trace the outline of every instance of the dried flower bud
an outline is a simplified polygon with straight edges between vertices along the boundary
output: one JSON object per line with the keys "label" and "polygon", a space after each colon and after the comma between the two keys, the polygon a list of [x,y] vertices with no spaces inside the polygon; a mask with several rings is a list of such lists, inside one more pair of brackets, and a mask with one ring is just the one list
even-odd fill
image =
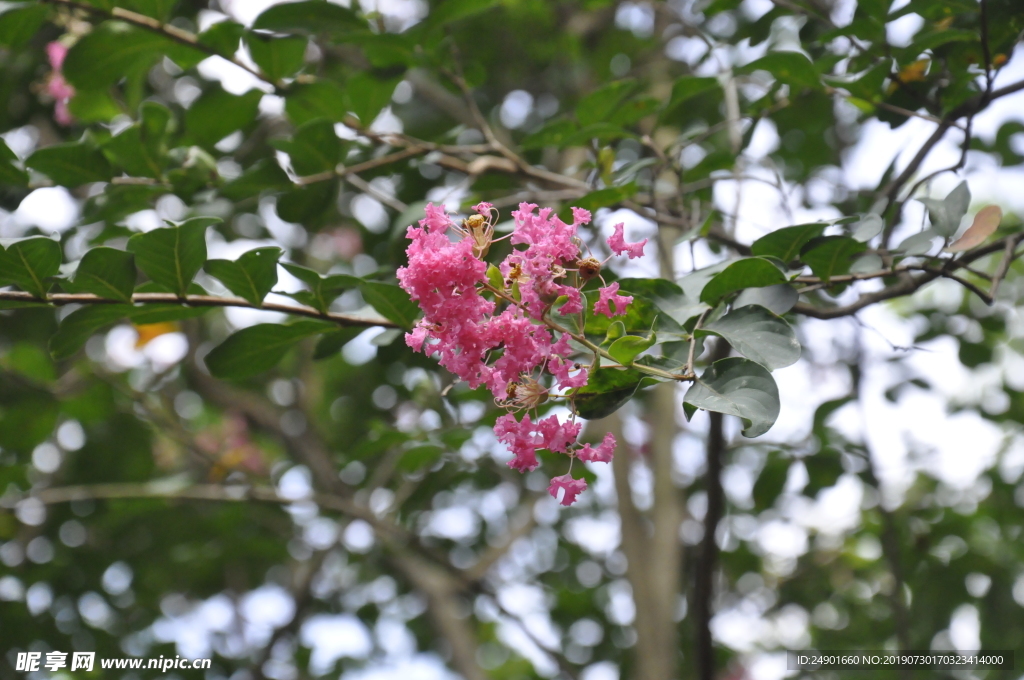
{"label": "dried flower bud", "polygon": [[589,257],[578,261],[578,267],[581,278],[585,281],[587,281],[596,277],[601,273],[601,263],[595,258]]}

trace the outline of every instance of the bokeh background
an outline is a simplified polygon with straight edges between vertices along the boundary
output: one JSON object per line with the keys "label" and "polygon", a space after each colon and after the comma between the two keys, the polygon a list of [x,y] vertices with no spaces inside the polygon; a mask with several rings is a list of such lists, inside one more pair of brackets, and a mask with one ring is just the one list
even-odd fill
{"label": "bokeh background", "polygon": [[[587,680],[641,677],[636,659],[668,644],[682,677],[695,677],[699,622],[693,607],[706,515],[707,413],[685,422],[680,392],[647,390],[612,417],[588,427],[588,438],[613,430],[623,439],[615,466],[593,465],[591,488],[568,510],[544,493],[550,473],[514,474],[490,428],[496,413],[486,394],[468,390],[383,328],[356,332],[326,358],[314,360],[312,346],[293,351],[272,373],[236,383],[213,380],[203,369],[201,357],[232,330],[284,316],[255,310],[219,309],[199,319],[145,327],[121,324],[94,336],[75,359],[54,363],[45,346],[64,310],[0,310],[0,677],[13,678],[16,651],[87,650],[104,657],[178,655],[215,659],[205,679],[393,679],[576,677]],[[795,317],[805,356],[779,372],[782,414],[768,435],[747,441],[728,417],[723,455],[724,516],[714,529],[721,557],[710,579],[717,678],[768,680],[788,677],[784,649],[1024,649],[1024,355],[1021,268],[1014,264],[991,307],[950,281],[937,281],[914,295],[834,321]],[[771,51],[808,51],[841,64],[852,43],[841,31],[867,10],[851,0],[670,2],[504,0],[480,3],[407,63],[367,64],[357,44],[311,39],[304,54],[310,73],[372,73],[386,91],[369,129],[468,146],[484,142],[458,92],[438,75],[453,44],[485,118],[511,143],[520,144],[573,112],[580,99],[612,79],[637,78],[645,95],[664,103],[681,76],[719,77]],[[103,185],[0,187],[0,238],[56,234],[70,262],[101,237],[109,242],[196,214],[222,216],[225,224],[208,232],[209,257],[231,258],[260,245],[282,246],[290,259],[324,271],[364,275],[400,265],[405,231],[430,200],[463,215],[481,195],[504,197],[503,218],[521,195],[563,205],[574,197],[498,174],[469,174],[444,166],[434,151],[332,186],[328,197],[302,196],[309,220],[281,218],[281,193],[164,192],[114,205]],[[710,215],[742,244],[783,226],[868,211],[875,190],[904,168],[936,127],[932,120],[864,109],[843,96],[809,92],[777,114],[748,113],[773,84],[762,71],[731,82],[742,115],[732,116],[722,89],[690,100],[641,129],[703,184],[682,199],[697,225]],[[223,187],[259,162],[289,160],[265,142],[291,130],[284,96],[235,64],[214,56],[185,71],[163,58],[125,89],[122,111],[78,111],[69,126],[56,122],[45,46],[94,16],[55,6],[60,18],[0,50],[0,135],[18,158],[100,128],[119,132],[141,99],[161,102],[183,121],[185,145],[204,123],[186,112],[216,92],[259,101],[251,120],[203,147]],[[943,196],[965,178],[978,206],[999,204],[1013,229],[1024,206],[1024,97],[999,99],[972,119],[970,140],[954,129],[917,169],[918,177],[965,162],[919,187],[917,196]],[[578,147],[527,146],[533,163],[583,178],[607,169],[640,178],[666,197],[684,191],[672,178],[643,176],[651,148],[632,139],[601,139]],[[361,0],[352,3],[392,45],[416,54],[415,33],[444,2]],[[263,0],[164,2],[174,25],[197,34],[226,19],[248,26],[273,3]],[[679,511],[669,537],[677,578],[636,591],[652,549],[656,490],[668,488]],[[885,51],[897,52],[936,27],[930,2],[898,2],[882,8]],[[629,240],[657,236],[659,225],[640,210],[614,205],[595,211],[594,244],[623,221]],[[708,240],[664,240],[676,277],[723,259],[728,251]],[[619,276],[659,276],[667,260],[652,241],[646,258],[617,268]],[[1024,80],[1024,50],[1010,40],[995,87]],[[335,130],[358,158],[375,152],[377,141],[339,122]],[[669,643],[644,635],[644,619],[655,606],[669,612]],[[921,230],[924,206],[908,200],[895,240]],[[358,291],[336,300],[336,311],[366,311]],[[245,492],[252,485],[276,489],[277,501],[260,503]],[[1024,677],[1018,672],[961,672],[956,678]],[[947,3],[957,17],[976,14],[975,2]],[[302,284],[281,269],[277,290],[294,291]],[[243,100],[231,98],[204,114],[214,119]]]}

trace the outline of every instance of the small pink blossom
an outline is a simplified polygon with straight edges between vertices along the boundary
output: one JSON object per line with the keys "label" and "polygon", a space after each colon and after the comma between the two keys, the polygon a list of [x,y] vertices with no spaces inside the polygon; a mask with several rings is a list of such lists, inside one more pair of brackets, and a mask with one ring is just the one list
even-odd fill
{"label": "small pink blossom", "polygon": [[62,69],[64,60],[69,50],[67,46],[60,42],[55,41],[47,44],[46,50],[51,69],[58,70]]}
{"label": "small pink blossom", "polygon": [[515,457],[507,464],[512,468],[522,472],[532,471],[539,465],[536,454],[538,447],[533,434],[533,428],[529,415],[523,417],[522,421],[517,422],[513,414],[506,414],[497,419],[494,430],[498,440],[506,444]]}
{"label": "small pink blossom", "polygon": [[571,445],[575,444],[582,428],[582,424],[572,420],[563,422],[559,421],[557,416],[550,416],[541,420],[537,424],[537,431],[541,438],[540,447],[558,453],[566,453]]}
{"label": "small pink blossom", "polygon": [[613,456],[616,445],[616,439],[612,433],[606,433],[602,442],[596,448],[587,443],[576,452],[576,456],[581,460],[589,462],[602,462],[606,463],[611,461]]}
{"label": "small pink blossom", "polygon": [[569,473],[562,476],[552,478],[548,490],[549,494],[557,500],[559,489],[563,490],[564,494],[560,503],[564,506],[568,506],[572,504],[576,501],[578,495],[584,491],[587,487],[585,479],[573,479]]}
{"label": "small pink blossom", "polygon": [[69,101],[75,94],[75,90],[65,79],[61,71],[63,63],[69,48],[60,42],[49,42],[46,47],[47,54],[50,65],[53,70],[46,83],[47,94],[55,100],[54,118],[60,125],[69,126],[75,121],[69,109]]}
{"label": "small pink blossom", "polygon": [[648,240],[647,238],[640,242],[629,244],[624,239],[624,223],[619,223],[614,226],[614,232],[612,236],[607,239],[607,243],[613,252],[618,255],[628,253],[629,259],[640,258],[643,254],[643,250]]}
{"label": "small pink blossom", "polygon": [[[626,296],[618,295],[619,286],[618,282],[614,282],[606,287],[599,288],[599,300],[595,302],[594,307],[595,313],[600,313],[610,318],[625,314],[628,306],[633,300],[633,296]],[[609,303],[613,303],[616,306],[614,311],[610,310]]]}

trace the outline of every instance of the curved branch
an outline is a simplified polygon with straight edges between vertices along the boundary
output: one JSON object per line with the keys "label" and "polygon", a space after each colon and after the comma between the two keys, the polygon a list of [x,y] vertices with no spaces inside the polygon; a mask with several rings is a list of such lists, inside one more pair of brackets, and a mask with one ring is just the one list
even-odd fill
{"label": "curved branch", "polygon": [[[398,324],[384,319],[369,318],[337,313],[322,313],[310,307],[272,303],[255,305],[243,299],[203,295],[187,295],[182,297],[169,293],[137,293],[132,296],[132,304],[180,304],[192,307],[237,307],[279,312],[332,322],[342,326],[399,328]],[[47,295],[45,300],[38,298],[27,292],[0,290],[0,300],[61,306],[72,304],[127,304],[121,301],[102,298],[92,294],[73,294],[59,293]]]}

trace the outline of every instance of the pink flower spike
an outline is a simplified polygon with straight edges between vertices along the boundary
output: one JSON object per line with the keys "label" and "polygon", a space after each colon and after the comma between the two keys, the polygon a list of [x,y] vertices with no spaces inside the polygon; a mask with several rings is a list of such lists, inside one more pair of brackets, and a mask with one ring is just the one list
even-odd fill
{"label": "pink flower spike", "polygon": [[612,433],[607,432],[601,444],[594,448],[588,443],[576,452],[576,456],[581,460],[589,462],[602,462],[606,463],[611,461],[613,456],[616,445],[616,440]]}
{"label": "pink flower spike", "polygon": [[560,503],[564,506],[572,505],[576,500],[578,495],[584,491],[587,487],[585,479],[573,479],[570,473],[562,476],[552,478],[548,490],[552,497],[558,499],[559,488],[565,491]]}
{"label": "pink flower spike", "polygon": [[628,252],[629,259],[642,257],[644,247],[648,241],[648,239],[632,244],[626,242],[624,238],[624,223],[620,223],[614,226],[614,234],[606,240],[614,254],[621,255]]}
{"label": "pink flower spike", "polygon": [[63,62],[70,48],[61,43],[55,41],[47,44],[46,51],[51,68],[58,71],[62,68]]}
{"label": "pink flower spike", "polygon": [[[599,289],[599,299],[594,305],[595,312],[602,314],[610,318],[625,314],[627,307],[633,300],[633,296],[626,296],[618,295],[619,286],[618,282],[614,282],[608,286]],[[614,303],[615,307],[614,313],[609,307],[609,303]]]}

